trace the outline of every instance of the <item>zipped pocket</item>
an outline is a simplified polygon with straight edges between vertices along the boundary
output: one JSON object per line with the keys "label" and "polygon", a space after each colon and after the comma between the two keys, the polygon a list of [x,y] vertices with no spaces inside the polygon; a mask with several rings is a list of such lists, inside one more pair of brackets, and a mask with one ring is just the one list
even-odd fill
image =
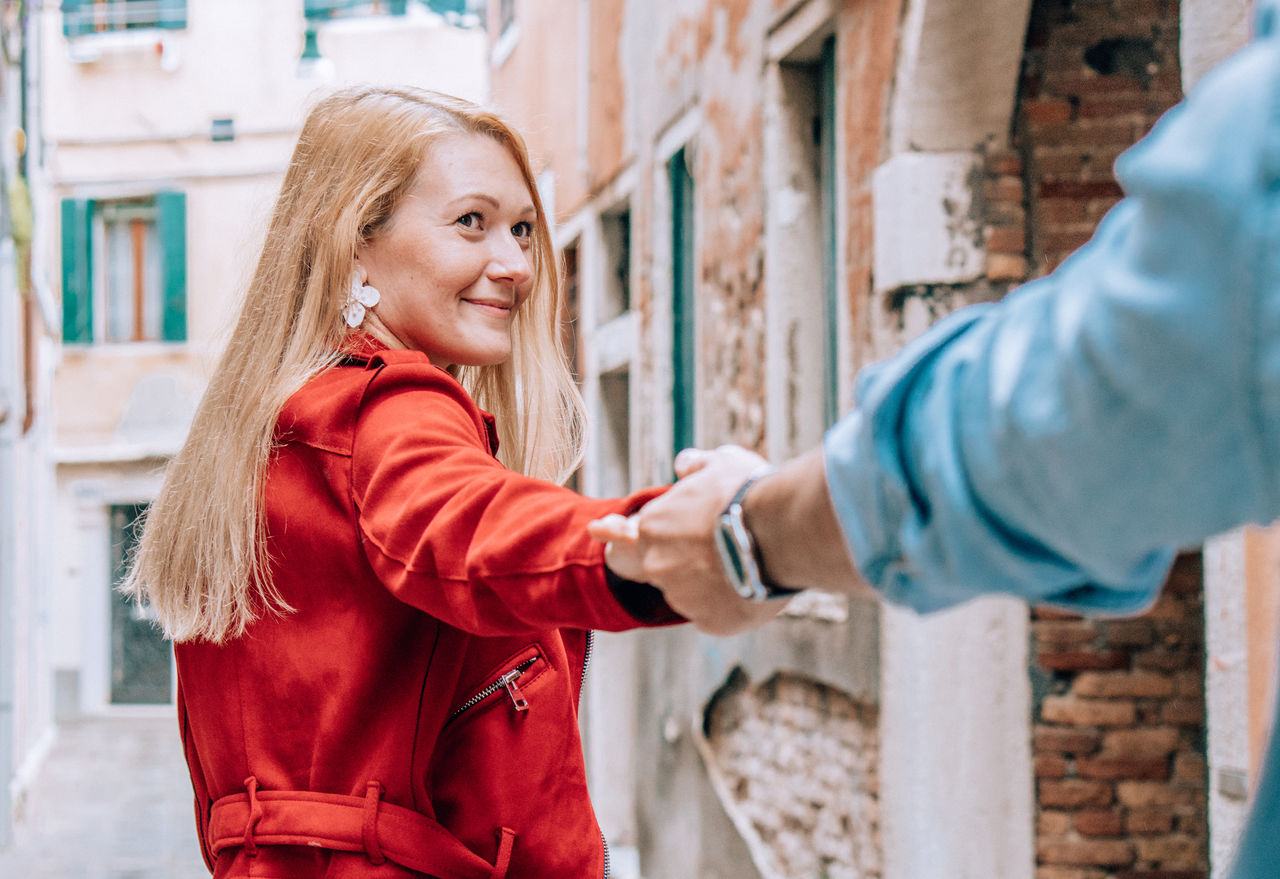
{"label": "zipped pocket", "polygon": [[545,666],[545,660],[540,652],[535,647],[532,653],[525,652],[515,658],[510,666],[494,674],[486,685],[480,689],[450,714],[446,724],[451,723],[467,712],[477,707],[496,694],[504,692],[514,712],[523,712],[529,710],[530,704],[522,688],[534,678]]}

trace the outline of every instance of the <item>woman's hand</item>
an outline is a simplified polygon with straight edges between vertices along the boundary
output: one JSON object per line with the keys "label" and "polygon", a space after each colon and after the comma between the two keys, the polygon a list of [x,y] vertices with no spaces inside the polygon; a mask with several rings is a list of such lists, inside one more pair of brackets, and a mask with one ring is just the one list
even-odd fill
{"label": "woman's hand", "polygon": [[751,602],[739,597],[726,578],[715,542],[717,519],[744,481],[766,463],[759,455],[737,446],[723,446],[713,451],[689,449],[677,456],[676,471],[681,478],[667,493],[651,501],[630,517],[615,514],[593,522],[587,528],[592,537],[607,543],[605,558],[611,570],[628,579],[649,583],[661,590],[669,606],[709,634],[730,635],[757,627],[777,615],[785,601]]}

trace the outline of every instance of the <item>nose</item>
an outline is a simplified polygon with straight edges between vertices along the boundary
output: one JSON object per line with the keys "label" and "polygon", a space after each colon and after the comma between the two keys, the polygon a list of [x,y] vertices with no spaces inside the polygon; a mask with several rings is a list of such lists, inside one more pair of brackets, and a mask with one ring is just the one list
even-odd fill
{"label": "nose", "polygon": [[530,251],[509,231],[505,230],[493,236],[493,247],[487,271],[488,278],[496,283],[509,284],[518,287],[525,285],[531,279],[532,269]]}

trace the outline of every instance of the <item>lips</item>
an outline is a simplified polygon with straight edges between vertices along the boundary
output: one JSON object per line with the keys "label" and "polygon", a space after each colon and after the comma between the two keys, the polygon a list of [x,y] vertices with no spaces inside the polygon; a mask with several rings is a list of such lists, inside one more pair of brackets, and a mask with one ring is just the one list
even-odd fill
{"label": "lips", "polygon": [[473,299],[463,299],[467,303],[478,306],[498,312],[508,313],[513,309],[513,304],[506,300]]}

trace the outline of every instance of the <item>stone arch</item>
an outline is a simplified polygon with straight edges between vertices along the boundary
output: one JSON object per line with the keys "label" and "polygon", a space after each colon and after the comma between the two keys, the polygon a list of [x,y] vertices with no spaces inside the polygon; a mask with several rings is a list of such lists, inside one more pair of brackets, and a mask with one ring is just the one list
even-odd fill
{"label": "stone arch", "polygon": [[[1027,617],[1025,606],[1007,599],[984,599],[931,618],[891,608],[883,612],[881,636],[880,777],[895,781],[881,789],[883,876],[887,879],[920,876],[1028,876],[1034,873],[1033,782],[1028,730]],[[884,156],[872,177],[874,306],[872,310],[873,349],[886,354],[942,311],[970,300],[997,280],[982,197],[988,181],[987,156],[1008,150],[1032,0],[906,0],[886,120]],[[1025,276],[1025,262],[1016,259],[1012,269],[999,275],[999,288]]]}
{"label": "stone arch", "polygon": [[1007,142],[1014,105],[1031,0],[990,0],[979,5],[965,0],[908,0],[903,21],[889,119],[888,140],[890,153],[970,151],[990,146],[1003,147]]}
{"label": "stone arch", "polygon": [[1007,148],[1031,3],[1027,0],[989,0],[981,5],[960,0],[908,0],[905,8],[888,113],[886,140],[888,157],[873,177],[873,207],[875,214],[875,291],[884,293],[919,284],[967,284],[987,275],[987,256],[979,201],[984,173],[984,155]]}

